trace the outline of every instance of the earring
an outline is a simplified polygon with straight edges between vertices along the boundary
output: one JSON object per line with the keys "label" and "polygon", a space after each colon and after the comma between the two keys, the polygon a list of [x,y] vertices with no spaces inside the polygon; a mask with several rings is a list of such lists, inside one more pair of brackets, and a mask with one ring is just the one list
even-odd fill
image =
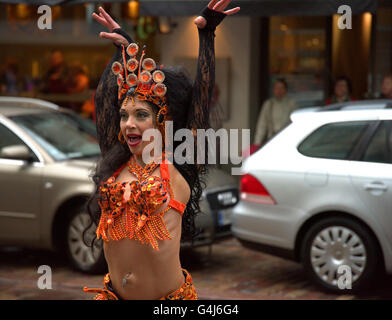
{"label": "earring", "polygon": [[120,131],[118,135],[118,139],[121,143],[125,143],[126,142],[124,137],[121,131]]}
{"label": "earring", "polygon": [[163,125],[164,122],[166,118],[166,114],[167,112],[165,108],[161,108],[157,114],[156,117],[156,121],[158,124],[159,125]]}

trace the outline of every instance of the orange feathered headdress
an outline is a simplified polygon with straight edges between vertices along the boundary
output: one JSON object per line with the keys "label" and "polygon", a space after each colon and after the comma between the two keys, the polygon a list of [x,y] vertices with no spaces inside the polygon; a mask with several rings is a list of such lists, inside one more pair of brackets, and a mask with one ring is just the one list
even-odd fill
{"label": "orange feathered headdress", "polygon": [[[117,61],[112,64],[112,72],[117,76],[118,94],[118,98],[120,101],[125,94],[127,99],[135,96],[139,99],[149,101],[155,104],[159,109],[157,116],[157,120],[158,124],[162,125],[165,119],[168,110],[165,96],[167,89],[163,81],[165,80],[165,76],[162,70],[158,69],[154,60],[150,58],[144,58],[145,54],[145,46],[144,48],[139,61],[135,58],[140,49],[136,43],[130,43],[126,49],[122,45],[122,63]],[[129,55],[130,58],[127,62],[125,52]]]}

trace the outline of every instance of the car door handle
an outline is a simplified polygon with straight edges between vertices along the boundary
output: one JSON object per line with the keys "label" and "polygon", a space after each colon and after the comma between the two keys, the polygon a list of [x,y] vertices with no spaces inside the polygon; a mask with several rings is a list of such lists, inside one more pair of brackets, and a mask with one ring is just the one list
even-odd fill
{"label": "car door handle", "polygon": [[386,185],[382,183],[369,183],[364,186],[365,190],[377,190],[386,191],[388,189]]}

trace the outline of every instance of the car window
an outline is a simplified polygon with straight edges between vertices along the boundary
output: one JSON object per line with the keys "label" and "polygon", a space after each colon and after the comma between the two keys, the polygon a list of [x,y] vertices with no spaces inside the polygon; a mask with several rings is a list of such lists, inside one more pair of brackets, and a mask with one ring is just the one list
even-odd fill
{"label": "car window", "polygon": [[343,122],[327,124],[317,129],[312,133],[299,145],[298,150],[301,153],[307,156],[314,157],[332,159],[347,159],[350,153],[370,123],[369,121],[351,121],[349,122]]}
{"label": "car window", "polygon": [[31,150],[19,137],[8,128],[2,124],[0,122],[0,153],[3,148],[10,146],[18,146],[22,145],[27,147],[30,151],[33,158],[33,161],[39,161],[39,160],[35,154]]}
{"label": "car window", "polygon": [[361,160],[364,161],[371,162],[388,163],[392,163],[392,155],[391,151],[392,147],[392,137],[391,133],[392,121],[383,121],[380,125],[372,139],[369,144]]}
{"label": "car window", "polygon": [[48,152],[54,159],[59,161],[69,159],[91,157],[97,157],[100,153],[97,137],[90,127],[86,127],[85,121],[77,121],[65,113],[54,111],[46,112],[9,117],[20,126]]}
{"label": "car window", "polygon": [[64,116],[69,118],[74,122],[78,123],[80,127],[82,130],[87,132],[96,137],[97,137],[96,126],[94,122],[89,119],[79,116],[75,113],[69,113],[65,112],[61,114],[65,115]]}

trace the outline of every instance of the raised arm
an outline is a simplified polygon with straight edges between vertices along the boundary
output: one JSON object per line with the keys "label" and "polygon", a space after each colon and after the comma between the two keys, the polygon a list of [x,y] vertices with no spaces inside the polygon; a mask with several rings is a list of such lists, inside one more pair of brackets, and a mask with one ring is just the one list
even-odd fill
{"label": "raised arm", "polygon": [[199,52],[196,75],[193,88],[192,97],[192,107],[188,115],[188,128],[194,129],[209,128],[209,108],[212,96],[212,93],[215,81],[215,57],[214,40],[215,36],[214,31],[221,21],[228,15],[234,14],[241,9],[238,7],[230,10],[224,11],[231,0],[211,0],[207,7],[203,10],[202,15],[195,19],[195,23],[198,27],[199,39]]}
{"label": "raised arm", "polygon": [[106,12],[101,6],[99,9],[99,14],[93,13],[93,18],[98,22],[107,28],[111,32],[101,32],[99,37],[111,40],[117,48],[111,60],[107,65],[102,75],[95,93],[95,110],[97,133],[100,147],[102,155],[105,155],[117,141],[118,132],[114,132],[119,126],[120,119],[117,106],[118,106],[118,88],[115,75],[111,71],[111,67],[114,61],[120,61],[122,50],[122,45],[126,46],[130,43],[134,42],[130,36],[122,30],[118,24]]}

